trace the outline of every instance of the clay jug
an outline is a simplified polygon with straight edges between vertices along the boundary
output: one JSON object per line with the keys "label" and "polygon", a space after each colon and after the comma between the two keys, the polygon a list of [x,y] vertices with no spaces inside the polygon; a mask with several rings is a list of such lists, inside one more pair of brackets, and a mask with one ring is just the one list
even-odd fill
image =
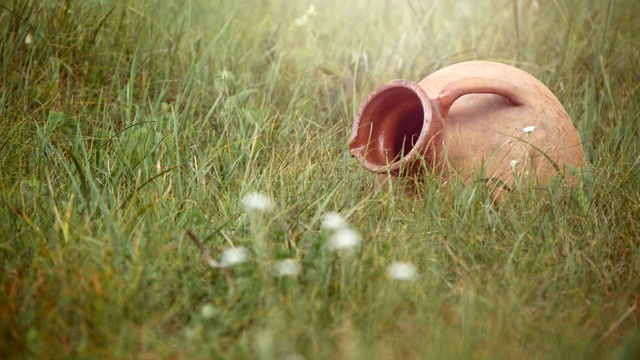
{"label": "clay jug", "polygon": [[500,63],[480,61],[472,61],[455,64],[438,70],[418,83],[407,80],[392,80],[372,91],[361,105],[355,119],[349,144],[350,152],[365,169],[378,174],[396,176],[414,175],[427,168],[446,178],[458,174],[467,184],[478,179],[497,186],[496,191],[509,190],[517,179],[534,177],[537,184],[546,183],[553,175],[561,173],[570,184],[574,181],[567,168],[567,163],[576,168],[583,164],[583,155],[580,138],[566,111],[551,91],[537,79],[523,70]]}

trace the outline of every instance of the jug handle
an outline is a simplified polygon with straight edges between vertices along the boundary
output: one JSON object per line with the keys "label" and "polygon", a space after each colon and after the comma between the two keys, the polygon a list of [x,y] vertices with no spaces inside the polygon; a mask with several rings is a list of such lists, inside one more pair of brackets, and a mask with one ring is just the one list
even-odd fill
{"label": "jug handle", "polygon": [[522,105],[525,103],[518,87],[505,81],[497,79],[477,78],[466,78],[454,82],[444,87],[440,92],[435,102],[436,108],[439,112],[441,119],[445,119],[448,113],[450,108],[457,99],[464,95],[478,93],[483,93],[499,95],[506,98],[515,105]]}

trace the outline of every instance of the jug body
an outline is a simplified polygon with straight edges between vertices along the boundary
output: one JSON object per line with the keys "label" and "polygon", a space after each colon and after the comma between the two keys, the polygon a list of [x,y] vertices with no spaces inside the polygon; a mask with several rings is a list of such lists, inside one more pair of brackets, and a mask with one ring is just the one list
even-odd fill
{"label": "jug body", "polygon": [[438,70],[417,83],[406,80],[393,80],[374,90],[363,102],[355,118],[349,146],[352,155],[369,171],[397,176],[409,175],[426,166],[446,178],[453,175],[461,176],[465,182],[483,178],[508,189],[519,175],[532,177],[543,182],[560,172],[571,183],[573,179],[566,169],[567,164],[577,168],[583,164],[583,155],[579,136],[567,112],[552,92],[536,78],[524,71],[504,64],[481,61],[472,61],[452,65]]}

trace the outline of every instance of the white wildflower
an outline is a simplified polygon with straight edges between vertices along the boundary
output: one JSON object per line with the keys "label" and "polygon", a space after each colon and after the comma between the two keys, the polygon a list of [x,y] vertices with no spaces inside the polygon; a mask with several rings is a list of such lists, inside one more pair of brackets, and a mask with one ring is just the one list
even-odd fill
{"label": "white wildflower", "polygon": [[330,241],[330,247],[334,250],[350,250],[359,245],[361,238],[360,234],[356,231],[349,228],[343,228],[338,230],[331,236]]}
{"label": "white wildflower", "polygon": [[323,218],[321,227],[328,230],[335,231],[342,229],[347,227],[347,223],[343,216],[338,213],[334,212],[326,213]]}
{"label": "white wildflower", "polygon": [[254,192],[249,194],[242,198],[241,203],[245,210],[249,212],[256,212],[267,213],[273,210],[274,204],[272,200],[267,196],[263,194]]}
{"label": "white wildflower", "polygon": [[528,134],[533,132],[534,131],[536,127],[534,126],[528,126],[523,129],[524,134],[525,133]]}
{"label": "white wildflower", "polygon": [[510,161],[510,165],[513,171],[514,169],[515,171],[515,168],[517,164],[517,160],[512,160]]}
{"label": "white wildflower", "polygon": [[203,318],[210,319],[214,317],[218,312],[218,311],[214,305],[210,303],[207,303],[209,304],[204,305],[201,310],[201,315]]}
{"label": "white wildflower", "polygon": [[300,272],[302,268],[299,262],[295,260],[291,259],[286,259],[278,261],[274,265],[274,272],[277,277],[293,277],[297,276]]}
{"label": "white wildflower", "polygon": [[201,326],[191,326],[193,327],[186,328],[184,331],[185,336],[190,339],[191,339],[199,335],[202,330]]}
{"label": "white wildflower", "polygon": [[227,249],[222,253],[221,258],[221,265],[224,267],[235,265],[247,261],[248,257],[248,252],[246,248],[240,247],[231,248]]}
{"label": "white wildflower", "polygon": [[411,281],[416,279],[418,275],[417,270],[415,266],[411,264],[402,262],[394,262],[389,266],[387,270],[387,274],[388,278],[395,280],[406,281]]}
{"label": "white wildflower", "polygon": [[303,15],[299,17],[294,20],[294,25],[298,27],[304,26],[305,25],[312,19],[317,15],[317,12],[313,4],[312,4]]}

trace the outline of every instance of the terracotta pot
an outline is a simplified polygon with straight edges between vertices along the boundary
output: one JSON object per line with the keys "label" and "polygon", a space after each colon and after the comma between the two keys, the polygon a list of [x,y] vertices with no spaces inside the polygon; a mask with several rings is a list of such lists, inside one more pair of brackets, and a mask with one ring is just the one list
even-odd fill
{"label": "terracotta pot", "polygon": [[583,164],[583,155],[580,138],[566,111],[551,91],[536,78],[524,71],[504,64],[480,61],[473,61],[455,64],[436,71],[418,83],[407,80],[392,80],[377,88],[367,96],[356,115],[349,144],[351,154],[366,169],[375,173],[402,176],[419,173],[421,169],[429,169],[447,177],[457,173],[468,183],[476,179],[489,180],[488,183],[499,184],[501,189],[509,189],[517,178],[534,176],[544,182],[561,172],[570,183],[573,179],[566,169],[567,163],[577,168]]}

